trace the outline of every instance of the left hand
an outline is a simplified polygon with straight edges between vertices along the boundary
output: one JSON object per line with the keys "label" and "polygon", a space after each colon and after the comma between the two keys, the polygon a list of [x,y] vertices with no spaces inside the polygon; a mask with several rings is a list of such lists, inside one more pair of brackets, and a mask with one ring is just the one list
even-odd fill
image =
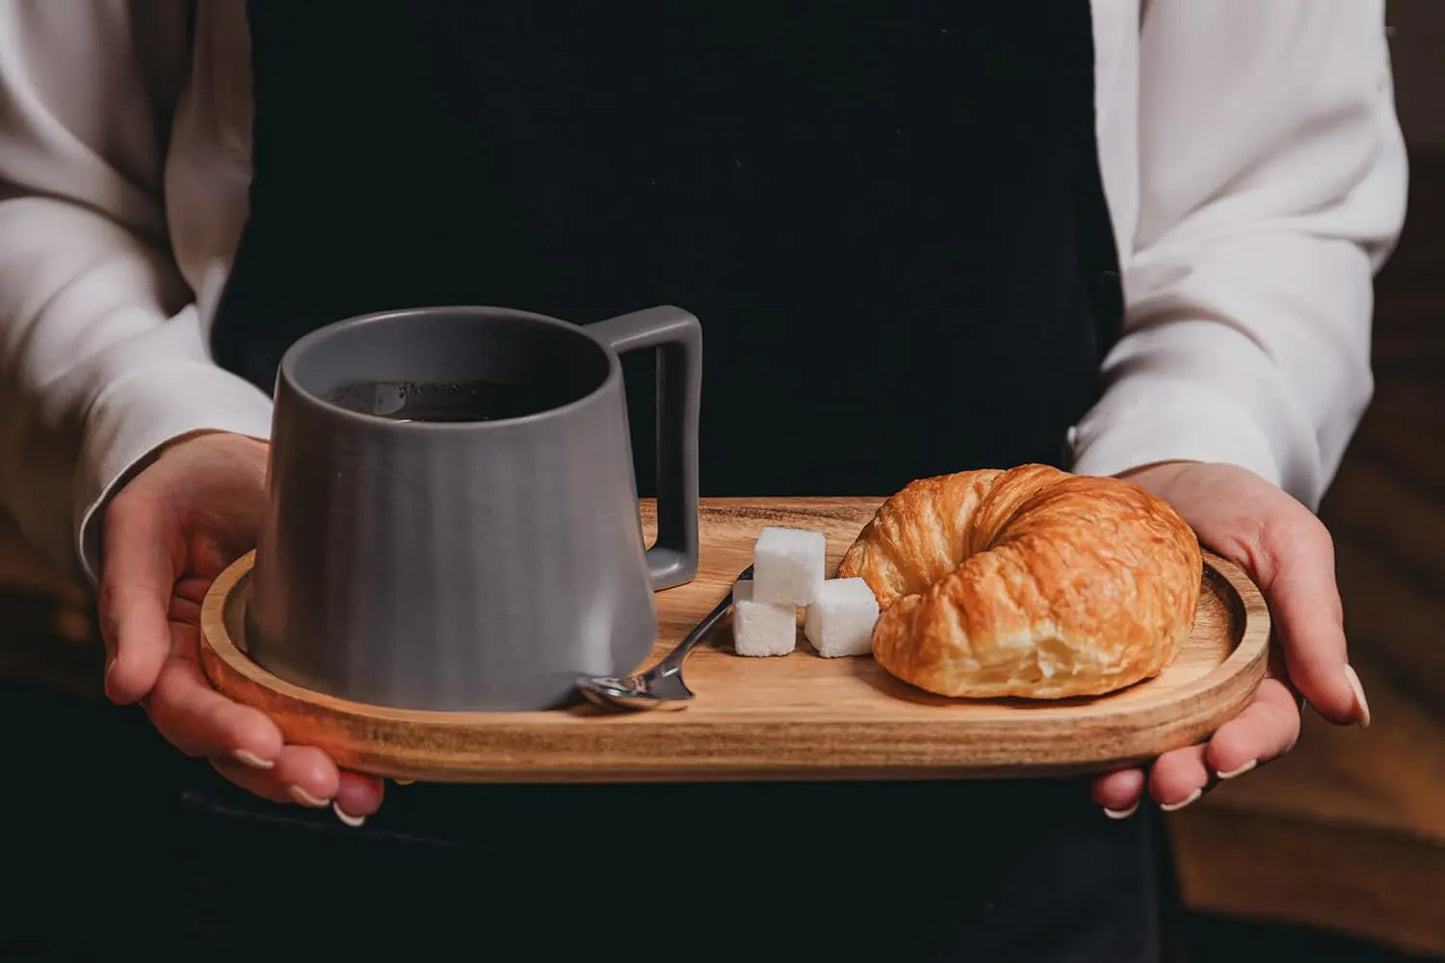
{"label": "left hand", "polygon": [[1093,797],[1113,819],[1133,814],[1146,788],[1163,810],[1172,811],[1195,801],[1218,780],[1233,778],[1290,750],[1299,736],[1301,721],[1300,695],[1323,717],[1337,724],[1369,724],[1369,708],[1356,674],[1348,664],[1342,606],[1335,579],[1333,543],[1326,527],[1302,503],[1253,473],[1233,465],[1174,462],[1143,467],[1120,475],[1169,502],[1198,534],[1201,544],[1240,566],[1260,588],[1268,604],[1277,645],[1268,674],[1243,710],[1214,733],[1208,742],[1162,754],[1149,769],[1122,769],[1100,776],[1094,783]]}

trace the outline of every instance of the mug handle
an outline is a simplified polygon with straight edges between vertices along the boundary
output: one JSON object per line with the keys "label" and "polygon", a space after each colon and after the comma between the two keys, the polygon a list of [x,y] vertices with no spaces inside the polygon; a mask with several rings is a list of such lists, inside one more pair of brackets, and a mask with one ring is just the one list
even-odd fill
{"label": "mug handle", "polygon": [[700,406],[702,335],[697,317],[675,306],[658,306],[587,325],[588,331],[618,354],[646,348],[660,348],[657,369],[657,538],[645,555],[654,592],[686,583],[695,577],[699,562],[698,505],[698,426]]}

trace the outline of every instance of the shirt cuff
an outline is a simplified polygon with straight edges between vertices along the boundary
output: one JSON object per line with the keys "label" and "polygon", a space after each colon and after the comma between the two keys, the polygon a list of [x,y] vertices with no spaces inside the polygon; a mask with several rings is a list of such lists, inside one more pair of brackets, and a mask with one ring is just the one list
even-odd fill
{"label": "shirt cuff", "polygon": [[1099,476],[1115,475],[1127,470],[1164,461],[1177,460],[1235,464],[1282,488],[1282,473],[1266,434],[1244,406],[1228,395],[1201,383],[1171,379],[1134,377],[1116,384],[1068,434],[1068,449],[1074,473]]}
{"label": "shirt cuff", "polygon": [[271,427],[271,400],[251,384],[205,361],[168,362],[162,370],[137,370],[113,382],[94,400],[86,419],[74,493],[77,551],[83,574],[93,586],[99,581],[103,508],[120,488],[151,462],[164,444],[194,432],[215,430],[268,439]]}

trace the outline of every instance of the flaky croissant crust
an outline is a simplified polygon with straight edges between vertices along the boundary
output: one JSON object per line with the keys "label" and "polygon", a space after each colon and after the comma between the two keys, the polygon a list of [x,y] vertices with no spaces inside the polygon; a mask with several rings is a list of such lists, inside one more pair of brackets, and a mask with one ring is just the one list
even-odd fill
{"label": "flaky croissant crust", "polygon": [[1040,464],[1009,469],[968,471],[914,481],[883,504],[842,559],[838,577],[863,577],[874,591],[882,611],[871,640],[875,658],[890,674],[923,689],[946,696],[1056,698],[1104,694],[1156,675],[1173,660],[1192,629],[1202,578],[1202,555],[1194,532],[1167,503],[1132,483],[1116,479],[1071,474]]}

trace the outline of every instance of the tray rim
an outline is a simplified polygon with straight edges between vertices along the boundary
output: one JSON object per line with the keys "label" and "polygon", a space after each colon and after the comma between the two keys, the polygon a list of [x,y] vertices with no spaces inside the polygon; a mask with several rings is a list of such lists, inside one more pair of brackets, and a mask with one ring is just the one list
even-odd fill
{"label": "tray rim", "polygon": [[[320,746],[341,765],[379,776],[465,782],[628,781],[703,781],[749,779],[977,778],[1091,772],[1149,760],[1163,749],[1192,744],[1242,708],[1266,673],[1271,621],[1262,593],[1238,566],[1206,549],[1204,577],[1225,585],[1224,600],[1241,626],[1233,650],[1213,669],[1172,691],[1169,703],[1140,707],[1122,724],[1117,716],[1081,714],[1074,724],[1115,750],[1083,757],[1057,753],[989,762],[921,761],[916,752],[921,729],[928,729],[926,742],[936,744],[951,729],[977,728],[979,720],[962,715],[921,724],[916,720],[871,720],[857,713],[806,722],[812,738],[792,736],[798,717],[786,709],[750,711],[744,719],[690,721],[687,712],[607,714],[589,709],[518,712],[461,712],[400,708],[359,703],[305,688],[274,675],[254,661],[232,639],[225,621],[234,594],[245,589],[256,554],[250,551],[230,564],[208,589],[201,608],[200,660],[209,684],[230,697],[256,706],[276,720],[289,740],[304,729],[306,741],[315,745],[315,719],[336,718],[336,728],[359,727],[371,737],[365,744]],[[428,733],[490,732],[486,760],[448,765],[406,758],[396,752],[375,751],[389,733],[409,732],[426,743]],[[854,735],[861,726],[876,733],[889,752],[859,750],[856,762],[828,765],[809,759],[806,748],[833,730]],[[639,750],[652,742],[660,754],[657,765],[548,758],[604,751],[617,726],[627,727]],[[745,744],[753,749],[728,759],[680,757],[665,762],[668,742],[684,735],[698,739],[727,732],[719,750]],[[565,726],[580,745],[569,754],[535,748],[536,741],[562,736]],[[502,752],[494,744],[508,740],[517,743],[516,752]],[[719,508],[751,500],[721,498]],[[1153,731],[1169,732],[1150,741],[1141,734]],[[841,500],[823,497],[820,506]]]}

